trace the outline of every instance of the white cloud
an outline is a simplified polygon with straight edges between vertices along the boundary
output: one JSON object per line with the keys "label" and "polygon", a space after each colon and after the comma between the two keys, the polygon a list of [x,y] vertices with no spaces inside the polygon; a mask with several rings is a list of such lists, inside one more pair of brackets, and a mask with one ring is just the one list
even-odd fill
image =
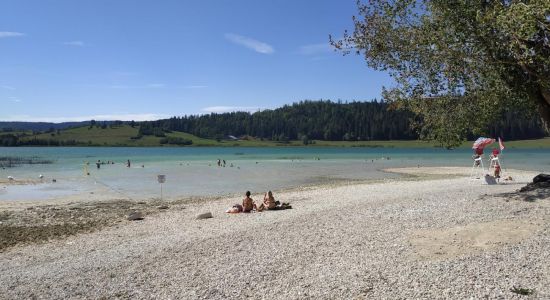
{"label": "white cloud", "polygon": [[113,85],[109,86],[109,88],[114,89],[128,89],[132,88],[131,86],[123,85]]}
{"label": "white cloud", "polygon": [[162,88],[166,87],[166,85],[161,83],[154,83],[146,85],[147,88]]}
{"label": "white cloud", "polygon": [[326,56],[314,56],[309,59],[312,61],[320,61],[328,59],[328,57]]}
{"label": "white cloud", "polygon": [[10,90],[15,90],[16,88],[11,86],[5,85],[1,85],[0,88]]}
{"label": "white cloud", "polygon": [[14,121],[37,122],[51,122],[55,123],[68,122],[74,122],[94,120],[99,121],[119,120],[124,121],[146,121],[170,118],[172,115],[160,114],[146,113],[144,114],[118,114],[96,115],[83,116],[65,117],[40,117],[25,115],[12,115],[8,117],[0,117],[0,121]]}
{"label": "white cloud", "polygon": [[137,72],[127,71],[116,71],[118,72],[114,72],[111,74],[109,74],[113,76],[128,77],[137,76],[141,74]]}
{"label": "white cloud", "polygon": [[116,89],[150,89],[165,88],[166,86],[165,84],[159,83],[150,83],[152,84],[138,85],[134,86],[128,85],[113,85],[109,86],[109,88]]}
{"label": "white cloud", "polygon": [[212,106],[210,107],[206,107],[200,110],[204,111],[202,112],[215,113],[222,113],[229,112],[244,111],[248,112],[260,110],[260,108],[258,107],[251,107],[231,106]]}
{"label": "white cloud", "polygon": [[188,85],[190,86],[185,86],[182,88],[187,89],[197,89],[208,88],[208,86],[204,85]]}
{"label": "white cloud", "polygon": [[77,47],[84,47],[85,45],[86,44],[82,41],[70,41],[62,43],[65,45]]}
{"label": "white cloud", "polygon": [[255,51],[259,53],[266,54],[271,54],[275,52],[274,48],[270,45],[266,43],[247,37],[231,33],[224,34],[226,39],[234,43],[245,47]]}
{"label": "white cloud", "polygon": [[317,55],[325,53],[328,53],[332,51],[332,49],[329,43],[320,43],[316,44],[313,44],[301,46],[299,49],[299,53],[303,55]]}
{"label": "white cloud", "polygon": [[26,36],[25,35],[24,33],[16,32],[12,32],[0,31],[0,38],[18,37]]}
{"label": "white cloud", "polygon": [[13,96],[10,96],[9,98],[8,96],[8,100],[12,102],[17,102],[15,103],[21,102],[21,99],[18,98]]}

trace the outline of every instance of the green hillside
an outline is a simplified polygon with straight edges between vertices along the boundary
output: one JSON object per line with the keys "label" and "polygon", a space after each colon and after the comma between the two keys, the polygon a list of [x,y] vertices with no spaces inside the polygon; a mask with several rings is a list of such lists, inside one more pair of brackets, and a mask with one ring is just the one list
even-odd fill
{"label": "green hillside", "polygon": [[[303,142],[295,140],[284,143],[273,141],[250,138],[247,140],[222,140],[206,139],[182,132],[165,132],[165,137],[159,137],[151,135],[145,135],[138,138],[139,126],[132,127],[128,125],[114,125],[103,128],[96,126],[90,128],[89,126],[60,130],[53,132],[34,135],[27,134],[18,138],[23,142],[37,140],[48,143],[55,146],[127,146],[150,147],[159,146],[174,147],[179,145],[165,144],[160,143],[165,138],[177,138],[189,140],[193,143],[189,146],[197,147],[206,146],[231,147],[237,146],[250,147],[291,146],[304,146]],[[410,141],[401,141],[397,140],[389,141],[331,141],[313,140],[307,147],[376,147],[399,148],[417,148],[436,147],[439,145],[434,142],[430,142],[414,140]],[[550,138],[532,140],[510,141],[505,143],[507,148],[550,148]],[[461,147],[467,148],[471,147],[472,142],[465,142]]]}
{"label": "green hillside", "polygon": [[[137,139],[139,126],[133,127],[126,125],[119,125],[117,126],[107,126],[106,128],[96,127],[80,127],[67,129],[54,132],[22,137],[21,140],[26,141],[34,139],[45,140],[52,140],[61,142],[74,141],[80,146],[86,145],[95,146],[161,146],[161,141],[162,137],[150,136],[143,136]],[[210,145],[213,141],[203,139],[181,132],[165,133],[166,137],[178,137],[192,140],[193,144],[202,145]]]}
{"label": "green hillside", "polygon": [[[75,146],[140,146],[144,147],[151,146],[174,146],[176,145],[161,144],[162,137],[158,137],[151,135],[147,135],[137,138],[139,130],[139,126],[133,127],[126,125],[120,125],[116,126],[107,126],[106,128],[96,127],[84,127],[72,128],[49,133],[44,133],[22,137],[21,141],[29,141],[35,139],[46,141],[52,141],[63,142],[62,144],[72,145],[74,140]],[[221,146],[232,147],[236,146],[255,147],[280,146],[304,146],[303,141],[290,141],[285,143],[273,141],[250,138],[246,140],[222,140],[206,139],[182,132],[165,132],[166,137],[181,138],[193,141],[190,146]],[[309,146],[334,147],[406,147],[410,148],[435,147],[434,143],[422,141],[358,141],[354,142],[340,141],[323,141],[317,140],[312,142]]]}

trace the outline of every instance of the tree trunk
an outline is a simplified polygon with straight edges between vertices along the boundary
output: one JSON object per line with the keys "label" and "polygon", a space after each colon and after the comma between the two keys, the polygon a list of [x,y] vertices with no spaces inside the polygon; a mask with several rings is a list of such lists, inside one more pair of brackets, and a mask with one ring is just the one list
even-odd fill
{"label": "tree trunk", "polygon": [[539,111],[545,127],[547,133],[550,132],[550,90],[541,89],[541,96],[539,99]]}

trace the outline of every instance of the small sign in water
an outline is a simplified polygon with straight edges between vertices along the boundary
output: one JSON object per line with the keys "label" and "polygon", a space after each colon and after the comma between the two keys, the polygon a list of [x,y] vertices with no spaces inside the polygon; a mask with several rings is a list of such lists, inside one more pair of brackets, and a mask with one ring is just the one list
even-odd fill
{"label": "small sign in water", "polygon": [[157,179],[160,185],[160,192],[161,190],[160,198],[162,201],[163,197],[163,190],[162,186],[166,181],[166,175],[157,175]]}

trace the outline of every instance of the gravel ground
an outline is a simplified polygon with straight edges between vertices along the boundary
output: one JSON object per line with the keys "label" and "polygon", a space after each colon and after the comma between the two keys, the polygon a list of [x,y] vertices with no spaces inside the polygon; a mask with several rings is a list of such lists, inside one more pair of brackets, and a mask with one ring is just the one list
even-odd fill
{"label": "gravel ground", "polygon": [[[536,174],[516,171],[514,183],[488,186],[462,177],[419,180],[393,180],[368,184],[356,184],[341,186],[325,186],[275,194],[277,200],[292,203],[292,210],[230,215],[222,212],[239,198],[195,203],[181,210],[146,216],[144,221],[125,221],[103,230],[37,244],[15,246],[0,254],[0,298],[13,299],[103,298],[172,299],[230,299],[255,298],[274,299],[455,298],[525,298],[550,299],[550,199],[547,195],[530,202],[506,193],[517,190]],[[400,171],[411,174],[467,174],[469,169],[451,169],[417,168]],[[213,213],[213,219],[195,220],[195,215],[209,211]],[[523,297],[519,292],[532,293]]]}

